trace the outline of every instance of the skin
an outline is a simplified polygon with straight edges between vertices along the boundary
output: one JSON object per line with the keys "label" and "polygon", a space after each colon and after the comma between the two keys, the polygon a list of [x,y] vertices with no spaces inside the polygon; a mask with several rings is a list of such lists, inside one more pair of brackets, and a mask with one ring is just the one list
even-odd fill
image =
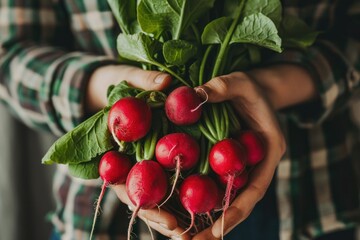
{"label": "skin", "polygon": [[[212,79],[200,87],[206,91],[209,102],[221,102],[227,100],[231,101],[235,108],[247,123],[250,128],[262,134],[267,150],[265,159],[256,166],[249,177],[248,185],[234,200],[226,212],[224,234],[228,233],[236,226],[247,218],[258,201],[262,199],[272,179],[277,166],[286,149],[286,143],[276,118],[275,112],[284,108],[309,101],[317,97],[314,83],[309,73],[304,69],[295,65],[283,64],[270,66],[266,68],[256,69],[246,73],[242,72],[236,72]],[[106,89],[100,89],[104,87],[104,81],[116,83],[123,79],[127,79],[130,84],[137,87],[160,90],[167,87],[171,80],[170,76],[165,74],[161,75],[157,72],[147,72],[133,67],[121,66],[102,67],[94,73],[89,83],[88,94],[89,111],[98,109],[106,104]],[[166,236],[175,239],[213,240],[221,238],[221,217],[212,226],[192,237],[186,234],[179,236],[184,230],[177,225],[176,217],[162,209],[140,210],[139,217],[148,222],[152,228]],[[121,201],[131,206],[130,202],[126,195],[124,185],[112,186]],[[154,80],[159,75],[164,81],[158,85]],[[204,91],[197,91],[201,94]]]}

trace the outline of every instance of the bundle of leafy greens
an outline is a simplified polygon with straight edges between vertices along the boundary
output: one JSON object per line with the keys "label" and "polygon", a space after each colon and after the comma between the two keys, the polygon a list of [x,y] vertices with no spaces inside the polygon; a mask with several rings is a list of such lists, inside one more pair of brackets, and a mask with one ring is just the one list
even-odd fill
{"label": "bundle of leafy greens", "polygon": [[[117,40],[117,47],[120,61],[124,63],[138,66],[148,70],[157,70],[167,72],[173,76],[173,88],[182,85],[193,87],[201,85],[213,77],[236,71],[244,71],[257,64],[261,64],[262,56],[272,51],[280,53],[284,48],[305,48],[313,43],[317,34],[298,18],[290,16],[283,16],[281,0],[136,0],[107,0],[121,30]],[[205,148],[219,140],[226,138],[231,132],[239,129],[240,125],[236,114],[228,103],[214,104],[210,105],[199,123],[186,127],[170,126],[160,108],[155,115],[156,119],[152,131],[143,139],[133,143],[115,143],[107,127],[107,118],[109,110],[116,101],[127,96],[140,95],[156,108],[162,107],[166,97],[166,93],[154,92],[144,92],[140,89],[134,89],[124,81],[118,85],[110,87],[108,91],[108,106],[97,113],[57,140],[43,158],[43,164],[68,164],[71,175],[85,179],[99,178],[98,166],[101,155],[112,149],[118,149],[131,155],[136,159],[153,156],[154,141],[161,135],[165,134],[172,128],[178,131],[187,132],[204,143],[203,137],[205,137]],[[206,165],[199,168],[207,169]]]}

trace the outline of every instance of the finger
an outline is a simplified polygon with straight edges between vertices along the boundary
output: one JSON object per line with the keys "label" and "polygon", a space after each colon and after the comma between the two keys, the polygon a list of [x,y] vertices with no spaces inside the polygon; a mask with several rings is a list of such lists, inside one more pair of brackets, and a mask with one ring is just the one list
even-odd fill
{"label": "finger", "polygon": [[[145,209],[147,210],[142,209],[139,211],[138,216],[160,224],[164,227],[170,230],[174,230],[177,226],[177,221],[175,217],[173,215],[166,211],[162,209],[158,208],[154,208],[152,209]],[[120,200],[124,203],[128,205],[131,209],[135,209],[135,207],[131,201],[126,193],[126,187],[123,183],[119,185],[111,185],[111,187],[115,192]]]}
{"label": "finger", "polygon": [[190,240],[191,238],[189,234],[182,234],[185,230],[179,227],[175,227],[177,228],[171,230],[162,224],[155,221],[151,221],[145,218],[141,217],[140,218],[153,229],[165,236],[166,236],[172,239],[183,240]]}
{"label": "finger", "polygon": [[125,184],[120,184],[116,185],[110,185],[110,186],[114,191],[118,197],[121,201],[122,202],[128,205],[132,205],[131,201],[128,196],[126,192],[126,188]]}
{"label": "finger", "polygon": [[221,238],[216,238],[212,233],[211,228],[208,228],[206,229],[201,232],[197,234],[193,237],[193,240],[205,240],[203,239],[210,240],[218,240]]}
{"label": "finger", "polygon": [[118,74],[117,78],[121,81],[125,80],[132,86],[146,90],[161,90],[169,86],[171,81],[171,77],[169,74],[157,71],[146,71],[142,69],[136,67],[124,65],[118,65]]}
{"label": "finger", "polygon": [[226,100],[230,100],[234,98],[239,96],[244,95],[250,90],[251,86],[249,78],[245,73],[239,72],[235,72],[230,74],[216,77],[212,79],[203,85],[195,88],[194,90],[201,89],[205,91],[197,91],[199,95],[210,102],[221,102]]}
{"label": "finger", "polygon": [[212,79],[203,85],[195,88],[196,92],[204,99],[206,99],[210,102],[221,102],[226,100],[231,99],[230,92],[231,85],[231,80],[226,76],[219,76],[221,77],[216,77]]}
{"label": "finger", "polygon": [[173,215],[166,211],[162,209],[152,208],[154,209],[142,210],[139,213],[139,217],[149,220],[149,221],[159,223],[162,227],[167,229],[170,230],[175,230],[178,226],[176,218]]}

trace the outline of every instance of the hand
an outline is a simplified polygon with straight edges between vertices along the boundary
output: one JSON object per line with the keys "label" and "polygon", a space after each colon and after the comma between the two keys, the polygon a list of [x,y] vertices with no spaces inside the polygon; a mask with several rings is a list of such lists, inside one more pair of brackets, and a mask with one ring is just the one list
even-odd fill
{"label": "hand", "polygon": [[241,117],[246,123],[248,127],[262,134],[266,144],[266,155],[263,161],[258,164],[250,174],[248,183],[244,190],[238,195],[227,210],[225,215],[224,224],[224,229],[222,229],[222,216],[210,227],[194,236],[193,240],[202,240],[221,239],[222,231],[226,234],[248,217],[257,202],[262,199],[273,177],[276,168],[285,150],[286,146],[285,141],[272,107],[269,102],[265,94],[255,81],[243,72],[236,72],[228,75],[214,78],[201,87],[205,90],[208,95],[208,102],[214,102],[231,101],[233,105]]}
{"label": "hand", "polygon": [[145,71],[140,68],[132,66],[124,65],[108,65],[99,68],[93,72],[89,80],[87,90],[86,97],[85,101],[86,101],[87,112],[91,113],[99,110],[106,106],[107,102],[107,90],[110,85],[115,85],[123,81],[127,81],[131,86],[139,88],[146,90],[161,90],[165,88],[169,85],[171,81],[171,77],[169,74],[156,71]]}

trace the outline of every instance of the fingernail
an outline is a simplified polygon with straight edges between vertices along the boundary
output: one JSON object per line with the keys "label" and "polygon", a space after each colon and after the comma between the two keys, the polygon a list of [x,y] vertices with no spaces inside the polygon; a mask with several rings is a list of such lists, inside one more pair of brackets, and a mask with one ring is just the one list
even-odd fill
{"label": "fingernail", "polygon": [[162,73],[158,75],[157,75],[155,79],[154,80],[155,83],[157,84],[161,84],[163,82],[165,78],[169,77],[168,74]]}
{"label": "fingernail", "polygon": [[178,236],[172,236],[171,239],[174,240],[180,240],[182,239]]}

